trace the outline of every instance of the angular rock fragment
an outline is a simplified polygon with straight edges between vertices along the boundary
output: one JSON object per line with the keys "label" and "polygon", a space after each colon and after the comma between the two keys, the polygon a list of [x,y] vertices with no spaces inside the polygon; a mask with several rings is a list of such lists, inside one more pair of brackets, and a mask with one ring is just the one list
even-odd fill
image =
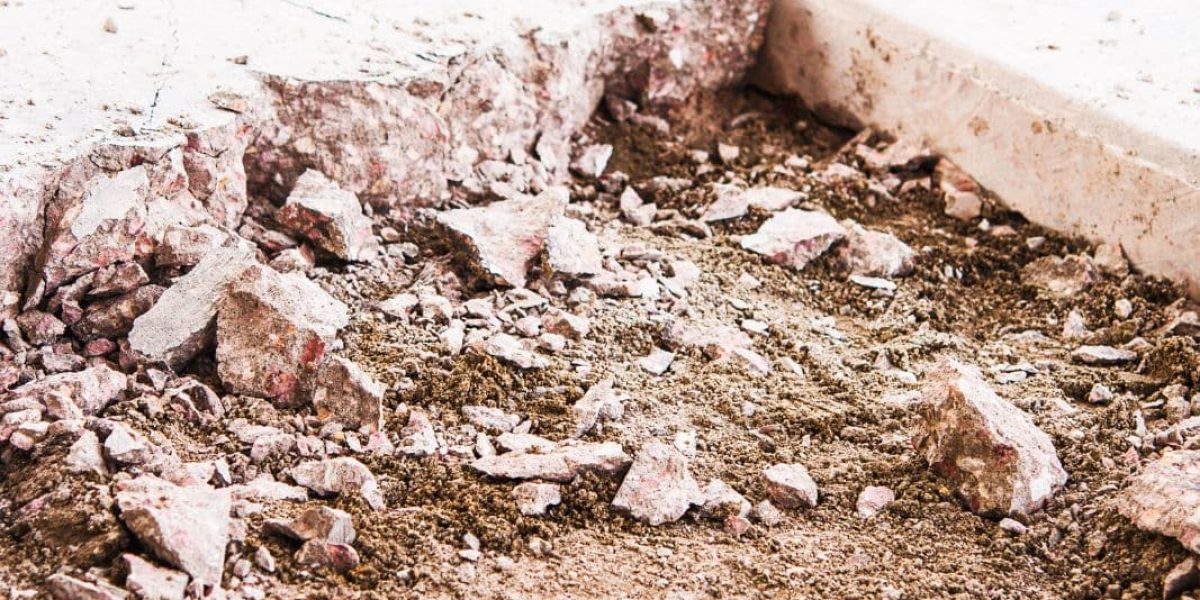
{"label": "angular rock fragment", "polygon": [[1160,458],[1146,464],[1141,471],[1131,478],[1116,504],[1119,512],[1140,528],[1177,539],[1184,547],[1194,553],[1200,553],[1200,495],[1196,483],[1200,478],[1200,451],[1194,450],[1165,451]]}
{"label": "angular rock fragment", "polygon": [[624,408],[622,403],[613,388],[614,381],[612,377],[608,377],[589,388],[583,397],[571,407],[577,424],[574,437],[580,437],[591,431],[603,422],[619,420],[624,415]]}
{"label": "angular rock fragment", "polygon": [[643,227],[653,223],[657,210],[655,203],[645,203],[632,186],[627,186],[619,198],[619,207],[622,217],[633,225]]}
{"label": "angular rock fragment", "polygon": [[702,491],[703,502],[701,504],[701,513],[708,517],[718,519],[724,519],[731,516],[745,517],[751,510],[751,503],[743,496],[720,479],[712,479]]}
{"label": "angular rock fragment", "polygon": [[794,463],[790,464],[777,464],[763,471],[762,476],[763,483],[768,495],[773,502],[783,508],[816,507],[819,497],[817,485],[803,465]]}
{"label": "angular rock fragment", "polygon": [[546,263],[551,272],[569,277],[586,277],[598,274],[604,270],[604,259],[600,254],[600,243],[595,234],[589,231],[582,221],[561,216],[554,219],[546,236]]}
{"label": "angular rock fragment", "polygon": [[832,217],[825,212],[788,209],[777,214],[762,225],[756,233],[743,237],[740,243],[743,248],[764,256],[770,262],[787,266],[797,270],[803,270],[810,261],[817,258],[846,235],[845,229]]}
{"label": "angular rock fragment", "polygon": [[555,308],[547,310],[542,317],[541,326],[547,332],[563,336],[570,339],[579,340],[586,336],[590,330],[590,323],[587,317],[580,316]]}
{"label": "angular rock fragment", "polygon": [[369,261],[379,253],[379,245],[372,232],[370,219],[364,214],[358,199],[353,193],[342,189],[318,171],[310,169],[305,171],[296,182],[285,203],[275,214],[276,221],[293,233],[310,241],[320,249],[342,260],[351,261]]}
{"label": "angular rock fragment", "polygon": [[613,507],[653,526],[675,521],[682,517],[692,505],[701,505],[704,501],[704,496],[689,471],[687,458],[673,447],[658,441],[652,441],[645,444],[638,452],[612,502]]}
{"label": "angular rock fragment", "polygon": [[528,272],[543,249],[550,226],[562,213],[569,196],[564,188],[552,188],[534,197],[523,197],[496,202],[484,207],[452,210],[438,213],[436,219],[457,241],[466,258],[480,275],[496,285],[524,287]]}
{"label": "angular rock fragment", "polygon": [[130,596],[125,591],[103,582],[93,583],[85,581],[60,573],[56,573],[47,578],[45,582],[50,592],[51,596],[57,600],[124,600]]}
{"label": "angular rock fragment", "polygon": [[856,510],[859,517],[864,519],[868,519],[876,515],[895,500],[895,494],[891,489],[883,486],[867,486],[860,494],[856,503]]}
{"label": "angular rock fragment", "polygon": [[25,338],[31,344],[40,346],[51,343],[65,332],[66,328],[65,324],[51,314],[41,311],[31,310],[21,314],[16,318],[16,322]]}
{"label": "angular rock fragment", "polygon": [[527,516],[540,516],[545,514],[551,506],[560,504],[562,499],[560,486],[556,484],[546,483],[527,482],[518,485],[512,490],[512,495],[520,512]]}
{"label": "angular rock fragment", "polygon": [[105,365],[98,365],[82,371],[56,374],[23,385],[13,390],[11,400],[27,399],[43,402],[45,397],[56,392],[63,394],[85,415],[91,415],[101,410],[116,398],[127,386],[127,380],[125,375]]}
{"label": "angular rock fragment", "polygon": [[152,475],[144,475],[117,483],[116,499],[122,521],[146,547],[160,559],[183,570],[195,579],[210,585],[220,585],[224,564],[225,549],[230,537],[230,494],[224,490],[215,490],[205,485],[180,487],[162,480]]}
{"label": "angular rock fragment", "polygon": [[911,273],[915,263],[915,254],[909,246],[890,233],[869,230],[854,222],[844,221],[847,233],[845,243],[837,250],[837,258],[842,267],[852,274],[888,278],[903,276]]}
{"label": "angular rock fragment", "polygon": [[85,430],[71,446],[65,459],[65,463],[70,473],[93,474],[100,477],[105,477],[109,474],[104,460],[103,449],[98,437],[94,432]]}
{"label": "angular rock fragment", "polygon": [[349,428],[378,431],[382,423],[382,402],[386,388],[365,372],[355,363],[341,357],[334,356],[326,358],[309,387],[314,409],[319,419],[336,421]]}
{"label": "angular rock fragment", "polygon": [[945,196],[945,214],[959,220],[969,220],[979,217],[982,211],[983,202],[981,196],[982,191],[977,182],[958,166],[947,159],[941,158],[935,168],[935,174],[938,178],[939,185]]}
{"label": "angular rock fragment", "polygon": [[356,538],[351,515],[344,511],[328,507],[323,506],[309,509],[290,521],[282,520],[267,520],[263,526],[268,530],[299,541],[318,539],[340,544],[352,544]]}
{"label": "angular rock fragment", "polygon": [[1162,597],[1167,600],[1181,596],[1185,592],[1200,587],[1200,569],[1195,556],[1189,556],[1171,569],[1164,577],[1162,585],[1163,589]]}
{"label": "angular rock fragment", "polygon": [[289,470],[289,474],[296,483],[320,495],[347,494],[359,494],[373,510],[382,510],[385,506],[382,494],[374,477],[368,468],[356,459],[348,457],[339,457],[330,459],[305,462]]}
{"label": "angular rock fragment", "polygon": [[166,391],[165,397],[171,405],[179,407],[192,422],[200,422],[206,419],[221,419],[225,413],[225,408],[219,396],[208,386],[189,377],[176,386]]}
{"label": "angular rock fragment", "polygon": [[1075,362],[1088,365],[1097,365],[1101,366],[1121,364],[1138,360],[1138,354],[1134,351],[1107,346],[1083,345],[1071,352],[1071,359]]}
{"label": "angular rock fragment", "polygon": [[1066,257],[1046,256],[1027,264],[1021,271],[1023,282],[1041,289],[1058,298],[1067,298],[1082,293],[1098,280],[1098,274],[1090,258],[1080,255],[1071,255]]}
{"label": "angular rock fragment", "polygon": [[294,556],[297,563],[306,566],[320,568],[330,568],[336,571],[346,571],[357,567],[360,562],[360,558],[356,550],[349,545],[329,542],[324,540],[314,539],[304,543]]}
{"label": "angular rock fragment", "polygon": [[188,267],[198,264],[207,254],[224,245],[231,235],[212,225],[202,224],[194,226],[170,225],[164,233],[162,241],[155,250],[155,264],[161,267]]}
{"label": "angular rock fragment", "polygon": [[661,375],[669,369],[675,358],[675,354],[658,348],[653,348],[648,355],[639,359],[638,364],[645,371],[654,375]]}
{"label": "angular rock fragment", "polygon": [[178,371],[192,358],[211,344],[215,327],[218,304],[225,294],[226,285],[257,263],[256,252],[247,246],[237,245],[217,249],[208,254],[186,275],[180,278],[162,294],[153,307],[135,320],[128,339],[131,352],[145,361],[164,362]]}
{"label": "angular rock fragment", "polygon": [[82,318],[72,326],[72,331],[83,340],[91,340],[99,338],[116,338],[124,336],[130,332],[137,318],[151,309],[166,291],[163,287],[156,285],[146,285],[126,294],[98,301],[88,306]]}
{"label": "angular rock fragment", "polygon": [[323,360],[326,348],[338,331],[348,323],[348,307],[300,274],[281,274],[265,266],[254,266],[245,270],[229,285],[218,312],[216,357],[219,377],[228,391],[268,398],[286,405],[294,405],[299,399],[302,381],[313,375]]}
{"label": "angular rock fragment", "polygon": [[497,333],[485,342],[483,348],[487,354],[521,369],[539,369],[546,368],[550,364],[547,359],[527,349],[517,337],[504,333]]}
{"label": "angular rock fragment", "polygon": [[484,429],[492,429],[504,432],[513,430],[522,421],[520,416],[506,413],[502,410],[490,407],[471,405],[462,406],[461,412],[466,419],[473,424]]}
{"label": "angular rock fragment", "polygon": [[751,188],[745,190],[732,186],[718,186],[717,191],[717,199],[706,208],[701,218],[708,223],[742,217],[752,208],[769,211],[779,211],[787,208],[803,197],[801,192],[784,188],[768,186]]}
{"label": "angular rock fragment", "polygon": [[36,267],[41,279],[32,289],[29,300],[33,303],[40,301],[42,295],[52,293],[58,286],[84,274],[118,262],[130,261],[152,249],[152,242],[145,231],[147,215],[146,199],[150,182],[144,165],[123,170],[111,177],[106,174],[98,174],[86,183],[87,192],[78,200],[59,206],[48,217],[46,240]]}
{"label": "angular rock fragment", "polygon": [[977,369],[947,358],[941,363],[923,391],[921,431],[914,437],[914,445],[936,472],[948,479],[971,510],[981,514],[1011,515],[1035,512],[1066,482],[1068,476],[1062,467],[1050,438],[1036,426],[1027,414],[995,394]]}
{"label": "angular rock fragment", "polygon": [[105,439],[103,448],[106,456],[114,462],[129,465],[143,464],[151,459],[153,451],[144,439],[124,425],[119,423],[113,423],[111,431]]}
{"label": "angular rock fragment", "polygon": [[576,443],[564,442],[550,452],[540,453],[509,453],[481,458],[472,463],[472,468],[491,477],[516,480],[533,479],[564,483],[569,482],[583,472],[598,472],[608,474],[618,473],[631,463],[631,459],[616,442],[592,443]]}
{"label": "angular rock fragment", "polygon": [[752,515],[760,522],[768,527],[773,527],[781,523],[786,516],[768,500],[762,500],[752,508]]}
{"label": "angular rock fragment", "polygon": [[400,431],[400,441],[397,450],[406,455],[416,457],[430,456],[436,454],[439,446],[437,437],[432,424],[428,417],[423,411],[413,410],[409,414],[407,425]]}
{"label": "angular rock fragment", "polygon": [[126,553],[121,556],[121,561],[126,574],[125,587],[139,598],[147,600],[182,600],[185,596],[185,592],[188,582],[188,575],[182,572],[160,566],[133,554]]}
{"label": "angular rock fragment", "polygon": [[121,262],[104,267],[96,271],[90,288],[87,295],[94,298],[124,294],[148,283],[149,279],[140,265],[135,262]]}
{"label": "angular rock fragment", "polygon": [[606,144],[595,144],[587,147],[582,152],[570,166],[571,170],[581,176],[592,178],[598,178],[604,171],[613,152],[613,146]]}

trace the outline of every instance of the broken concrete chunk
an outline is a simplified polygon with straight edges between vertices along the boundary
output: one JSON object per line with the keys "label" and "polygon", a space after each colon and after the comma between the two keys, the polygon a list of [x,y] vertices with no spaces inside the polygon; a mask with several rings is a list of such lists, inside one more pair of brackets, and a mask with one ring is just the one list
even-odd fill
{"label": "broken concrete chunk", "polygon": [[497,285],[520,287],[525,285],[528,271],[542,251],[552,222],[562,214],[569,196],[565,188],[551,188],[535,197],[526,196],[492,203],[483,207],[452,210],[438,213],[436,220],[457,242],[466,259],[481,276]]}
{"label": "broken concrete chunk", "polygon": [[307,509],[291,521],[274,519],[266,521],[264,525],[267,530],[300,541],[318,539],[340,544],[351,544],[357,539],[351,515],[344,511],[324,506]]}
{"label": "broken concrete chunk", "polygon": [[128,387],[126,375],[102,364],[81,371],[56,374],[23,385],[12,391],[11,400],[28,399],[43,402],[45,396],[54,392],[59,392],[71,400],[76,407],[86,415],[92,415],[104,408]]}
{"label": "broken concrete chunk", "polygon": [[838,249],[837,258],[842,267],[853,274],[858,275],[889,278],[907,275],[912,272],[915,262],[915,254],[909,246],[890,233],[869,230],[851,221],[844,221],[847,233],[844,245]]}
{"label": "broken concrete chunk", "polygon": [[161,267],[186,267],[198,264],[207,254],[224,245],[230,236],[223,230],[208,224],[194,226],[170,225],[164,233],[162,242],[155,249],[155,264]]}
{"label": "broken concrete chunk", "polygon": [[650,441],[640,449],[612,502],[613,507],[653,526],[675,521],[682,517],[692,505],[700,505],[705,501],[699,487],[688,470],[688,459],[672,446],[656,441]]}
{"label": "broken concrete chunk", "polygon": [[938,162],[935,168],[935,174],[938,178],[939,185],[945,197],[945,214],[959,220],[969,220],[979,217],[982,211],[983,202],[981,195],[982,191],[978,183],[959,167],[948,159],[942,158]]}
{"label": "broken concrete chunk", "polygon": [[1185,548],[1195,553],[1200,553],[1200,520],[1196,519],[1200,511],[1200,491],[1195,482],[1200,481],[1200,451],[1194,450],[1165,451],[1160,458],[1146,464],[1141,471],[1132,477],[1117,504],[1119,512],[1140,528],[1177,539]]}
{"label": "broken concrete chunk", "polygon": [[300,176],[285,203],[275,214],[276,221],[294,234],[309,240],[320,249],[342,260],[351,261],[369,261],[379,253],[379,245],[372,232],[371,221],[364,213],[357,197],[351,192],[342,189],[318,171],[308,169]]}
{"label": "broken concrete chunk", "polygon": [[216,354],[219,376],[228,391],[268,398],[286,405],[294,405],[299,399],[302,381],[313,375],[324,358],[326,347],[348,322],[348,308],[301,274],[281,274],[268,267],[256,265],[243,271],[229,286],[219,305]]}
{"label": "broken concrete chunk", "polygon": [[295,554],[294,558],[298,564],[310,567],[323,568],[330,568],[336,571],[346,571],[357,567],[360,562],[360,558],[356,550],[350,545],[334,543],[323,540],[314,539],[305,542]]}
{"label": "broken concrete chunk", "polygon": [[462,406],[461,412],[467,420],[478,427],[506,432],[515,428],[522,420],[520,416],[506,413],[502,410],[490,407],[471,405]]}
{"label": "broken concrete chunk", "polygon": [[487,354],[521,369],[540,369],[548,367],[550,363],[547,359],[526,348],[520,339],[505,333],[497,333],[485,342],[483,348]]}
{"label": "broken concrete chunk", "polygon": [[212,342],[218,304],[225,293],[226,286],[250,267],[257,264],[256,251],[244,245],[217,248],[209,253],[187,274],[180,278],[166,290],[150,310],[137,317],[129,334],[130,351],[144,361],[164,362],[177,371]]}
{"label": "broken concrete chunk", "polygon": [[675,354],[658,348],[653,348],[648,355],[639,359],[638,363],[641,368],[647,372],[657,376],[661,375],[669,369],[675,358]]}
{"label": "broken concrete chunk", "polygon": [[589,388],[583,397],[573,405],[572,410],[577,424],[574,437],[580,437],[591,431],[603,422],[619,420],[624,414],[623,404],[613,388],[614,381],[612,377],[608,377]]}
{"label": "broken concrete chunk", "polygon": [[230,535],[231,495],[225,490],[216,490],[204,485],[180,487],[162,480],[152,475],[144,475],[117,483],[116,499],[122,521],[156,557],[183,570],[195,579],[210,585],[221,585],[225,553]]}
{"label": "broken concrete chunk", "polygon": [[868,519],[873,517],[889,505],[895,500],[895,494],[890,488],[882,486],[867,486],[860,494],[856,503],[856,510],[859,517],[864,519]]}
{"label": "broken concrete chunk", "polygon": [[406,455],[414,457],[430,456],[436,454],[439,446],[437,437],[432,424],[428,417],[423,411],[413,410],[409,414],[408,422],[400,433],[400,441],[397,450]]}
{"label": "broken concrete chunk", "polygon": [[[93,583],[85,581],[60,573],[56,573],[47,578],[45,582],[49,590],[51,596],[57,600],[126,600],[129,596],[126,592],[107,583],[101,582]],[[14,592],[17,588],[11,588]]]}
{"label": "broken concrete chunk", "polygon": [[72,326],[72,331],[83,340],[91,340],[99,338],[116,338],[124,336],[131,330],[137,318],[151,309],[166,291],[163,287],[156,285],[146,285],[126,294],[98,301],[88,306],[82,318]]}
{"label": "broken concrete chunk", "polygon": [[356,363],[338,356],[330,356],[323,362],[316,376],[310,385],[313,407],[319,419],[336,421],[349,428],[378,431],[382,422],[382,402],[386,388],[360,368]]}
{"label": "broken concrete chunk", "polygon": [[1058,298],[1067,298],[1083,292],[1098,280],[1098,274],[1090,258],[1080,255],[1071,255],[1066,257],[1046,256],[1027,264],[1021,271],[1023,282],[1041,289]]}
{"label": "broken concrete chunk", "polygon": [[570,166],[571,170],[581,176],[592,178],[599,178],[604,171],[613,152],[613,146],[606,144],[594,144],[586,147],[583,151]]}
{"label": "broken concrete chunk", "polygon": [[106,266],[96,271],[93,278],[92,283],[87,295],[94,298],[125,294],[149,282],[149,278],[139,264],[135,262],[122,262]]}
{"label": "broken concrete chunk", "polygon": [[569,482],[582,472],[618,473],[630,464],[630,458],[616,442],[593,443],[576,443],[564,442],[548,453],[507,453],[478,459],[471,465],[473,469],[491,477],[520,480],[533,479],[564,483]]}
{"label": "broken concrete chunk", "polygon": [[70,473],[93,474],[103,478],[108,475],[108,470],[104,459],[102,446],[96,433],[86,429],[71,446],[65,459],[65,463]]}
{"label": "broken concrete chunk", "polygon": [[632,186],[627,186],[619,198],[619,209],[623,218],[636,226],[642,227],[650,225],[653,221],[657,212],[656,204],[644,202]]}
{"label": "broken concrete chunk", "polygon": [[110,432],[105,439],[103,448],[106,456],[114,462],[127,465],[134,465],[146,463],[152,458],[153,450],[141,435],[137,434],[121,423],[114,423]]}
{"label": "broken concrete chunk", "polygon": [[804,269],[810,261],[817,258],[846,235],[844,228],[826,212],[789,209],[777,214],[762,225],[756,233],[742,238],[741,247],[767,257],[768,261],[800,270]]}
{"label": "broken concrete chunk", "polygon": [[703,501],[701,505],[701,511],[705,516],[716,519],[724,519],[730,516],[746,517],[752,508],[750,502],[743,496],[720,479],[713,479],[705,487],[702,492]]}
{"label": "broken concrete chunk", "polygon": [[603,258],[600,251],[598,239],[595,234],[591,233],[583,222],[560,215],[553,220],[546,236],[546,246],[547,262],[550,272],[569,277],[581,277],[599,274],[603,269]]}
{"label": "broken concrete chunk", "polygon": [[546,483],[527,482],[518,485],[513,489],[512,495],[520,512],[527,516],[540,516],[545,514],[551,506],[559,505],[562,499],[560,486],[556,484]]}
{"label": "broken concrete chunk", "polygon": [[977,369],[947,358],[938,367],[923,391],[921,428],[913,443],[935,471],[948,479],[971,510],[981,514],[1012,515],[1037,511],[1066,481],[1068,476],[1062,467],[1050,438],[1036,426],[1027,414],[995,394]]}
{"label": "broken concrete chunk", "polygon": [[742,217],[752,208],[774,212],[788,208],[804,196],[801,192],[784,188],[769,186],[752,188],[744,190],[735,186],[721,185],[716,187],[717,199],[706,209],[701,218],[708,223]]}
{"label": "broken concrete chunk", "polygon": [[146,167],[138,166],[123,170],[111,177],[106,174],[98,174],[86,183],[86,193],[78,200],[57,208],[48,220],[45,244],[38,258],[37,268],[42,280],[28,299],[33,303],[39,302],[43,294],[50,294],[61,284],[111,264],[130,261],[152,250],[152,243],[145,231],[147,215],[146,198],[149,188]]}
{"label": "broken concrete chunk", "polygon": [[16,322],[25,338],[29,343],[39,346],[49,344],[65,333],[66,327],[64,323],[50,313],[34,310],[23,312],[15,318]]}
{"label": "broken concrete chunk", "polygon": [[183,600],[188,582],[188,575],[182,572],[160,566],[133,554],[126,553],[120,557],[126,574],[125,587],[139,598],[146,600]]}
{"label": "broken concrete chunk", "polygon": [[590,323],[587,317],[580,316],[555,308],[550,308],[544,314],[541,321],[542,328],[547,332],[563,336],[570,339],[579,340],[586,336],[590,330]]}
{"label": "broken concrete chunk", "polygon": [[1102,366],[1113,365],[1136,361],[1138,357],[1137,353],[1131,350],[1116,348],[1110,346],[1084,345],[1071,352],[1071,359],[1076,362],[1088,365],[1095,365]]}
{"label": "broken concrete chunk", "polygon": [[752,508],[752,514],[759,522],[768,527],[773,527],[781,523],[786,516],[768,500],[762,500]]}
{"label": "broken concrete chunk", "polygon": [[346,494],[359,494],[373,510],[382,510],[385,506],[382,494],[374,477],[368,468],[356,459],[348,457],[339,457],[330,459],[305,462],[289,470],[289,474],[297,484],[321,495]]}
{"label": "broken concrete chunk", "polygon": [[765,470],[762,474],[763,483],[767,493],[771,500],[780,507],[792,509],[806,507],[816,507],[819,497],[817,485],[803,465],[794,463],[790,464],[777,464]]}

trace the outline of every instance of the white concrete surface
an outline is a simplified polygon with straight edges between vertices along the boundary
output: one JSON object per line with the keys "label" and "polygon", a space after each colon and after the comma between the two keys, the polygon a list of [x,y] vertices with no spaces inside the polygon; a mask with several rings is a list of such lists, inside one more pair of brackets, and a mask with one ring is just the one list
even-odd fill
{"label": "white concrete surface", "polygon": [[49,232],[61,231],[96,175],[112,176],[135,165],[147,165],[150,182],[146,200],[169,220],[205,220],[236,228],[246,207],[247,187],[282,197],[304,169],[315,168],[381,211],[402,219],[409,210],[444,198],[449,181],[468,182],[483,163],[501,163],[543,186],[564,175],[566,138],[589,118],[606,89],[647,104],[671,104],[704,87],[715,87],[742,75],[754,58],[770,0],[125,0],[16,0],[0,3],[0,256],[0,318],[54,290],[43,250]]}
{"label": "white concrete surface", "polygon": [[822,114],[849,125],[876,127],[921,140],[955,160],[1006,203],[1035,221],[1098,241],[1119,242],[1140,269],[1185,281],[1193,295],[1200,294],[1200,145],[1200,39],[1193,30],[1200,21],[1200,4],[1190,0],[1123,1],[1111,0],[777,0],[757,80],[778,92],[797,93]]}

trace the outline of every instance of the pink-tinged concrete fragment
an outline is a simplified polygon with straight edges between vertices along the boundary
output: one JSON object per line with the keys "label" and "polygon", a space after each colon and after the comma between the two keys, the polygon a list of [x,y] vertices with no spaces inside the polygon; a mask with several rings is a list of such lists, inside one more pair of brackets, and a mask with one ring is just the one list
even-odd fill
{"label": "pink-tinged concrete fragment", "polygon": [[382,420],[382,402],[386,388],[355,363],[342,357],[333,356],[326,359],[309,385],[313,407],[319,418],[338,422],[349,428],[361,428],[367,431],[378,431]]}
{"label": "pink-tinged concrete fragment", "polygon": [[56,374],[27,383],[13,390],[11,394],[11,400],[27,399],[42,402],[49,395],[56,392],[63,394],[70,399],[72,404],[86,415],[94,414],[116,399],[119,393],[127,388],[127,379],[124,374],[104,365],[98,365],[81,371]]}
{"label": "pink-tinged concrete fragment", "polygon": [[1036,426],[1027,414],[994,393],[977,368],[946,358],[936,367],[924,389],[921,408],[922,422],[913,444],[933,469],[948,480],[972,511],[982,514],[1003,515],[1027,514],[1038,510],[1066,483],[1068,476],[1060,462],[1050,438]]}
{"label": "pink-tinged concrete fragment", "polygon": [[819,257],[835,243],[845,237],[845,230],[833,217],[825,212],[788,209],[777,214],[761,225],[756,233],[743,237],[740,243],[743,248],[764,256],[770,262],[787,266],[797,270],[803,270],[809,262]]}
{"label": "pink-tinged concrete fragment", "polygon": [[180,487],[151,475],[144,475],[117,483],[116,500],[122,520],[144,545],[160,559],[185,571],[195,579],[210,585],[220,585],[223,570],[226,546],[229,540],[231,500],[228,491],[214,489],[206,485]]}
{"label": "pink-tinged concrete fragment", "polygon": [[275,219],[292,233],[313,242],[318,248],[339,259],[349,261],[368,261],[378,255],[379,245],[372,232],[370,219],[364,214],[358,200],[353,193],[343,190],[318,171],[308,169],[298,179],[285,204],[275,215]]}
{"label": "pink-tinged concrete fragment", "polygon": [[484,207],[452,210],[438,213],[437,222],[445,228],[456,245],[456,249],[477,274],[497,285],[523,287],[529,270],[542,252],[551,225],[562,213],[568,201],[568,192],[562,188],[553,188],[534,197],[529,196],[496,202]]}
{"label": "pink-tinged concrete fragment", "polygon": [[471,465],[473,469],[491,477],[521,480],[530,479],[567,483],[583,472],[597,472],[605,474],[618,473],[630,464],[631,459],[616,442],[590,443],[564,442],[552,451],[540,453],[513,452],[480,458]]}
{"label": "pink-tinged concrete fragment", "polygon": [[304,381],[315,373],[325,357],[326,348],[340,329],[348,325],[348,308],[302,274],[281,274],[263,264],[249,267],[230,282],[217,310],[216,353],[219,375],[226,390],[267,398],[289,406],[300,400]]}
{"label": "pink-tinged concrete fragment", "polygon": [[187,274],[174,282],[150,309],[135,320],[128,337],[131,352],[142,360],[166,363],[175,369],[180,369],[193,357],[212,343],[218,304],[225,294],[226,286],[250,267],[257,264],[257,252],[244,245],[218,248],[209,254]]}
{"label": "pink-tinged concrete fragment", "polygon": [[1200,481],[1200,451],[1192,450],[1167,451],[1158,459],[1148,463],[1128,483],[1117,504],[1118,510],[1140,528],[1175,538],[1190,551],[1200,553],[1200,491],[1195,482]]}
{"label": "pink-tinged concrete fragment", "polygon": [[639,451],[612,502],[613,507],[653,526],[675,521],[682,517],[690,507],[704,503],[704,497],[698,485],[688,470],[688,459],[674,447],[658,441],[652,441],[645,444]]}

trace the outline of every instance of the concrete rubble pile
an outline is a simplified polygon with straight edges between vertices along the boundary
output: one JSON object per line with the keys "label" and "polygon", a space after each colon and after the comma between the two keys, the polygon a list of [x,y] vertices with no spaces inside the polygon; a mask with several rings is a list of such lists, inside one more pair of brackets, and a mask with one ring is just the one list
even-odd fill
{"label": "concrete rubble pile", "polygon": [[[12,259],[0,267],[0,460],[16,474],[40,468],[54,484],[35,493],[2,489],[0,518],[56,555],[41,588],[55,598],[267,598],[276,584],[373,581],[385,563],[405,585],[424,585],[385,555],[388,520],[450,513],[422,504],[421,474],[438,472],[458,490],[488,490],[479,505],[536,532],[569,518],[637,531],[685,529],[749,544],[791,525],[853,516],[857,528],[892,528],[943,487],[961,500],[969,519],[995,519],[1002,534],[1029,535],[1060,507],[1077,438],[1040,428],[1042,404],[1003,387],[1047,371],[1155,368],[1150,341],[1112,341],[1072,311],[1033,364],[973,365],[955,357],[965,342],[933,329],[930,304],[869,331],[911,329],[879,343],[870,357],[852,356],[846,340],[865,336],[814,305],[789,313],[758,310],[765,279],[787,280],[813,297],[829,289],[878,307],[934,279],[944,285],[964,278],[912,235],[820,201],[814,190],[857,189],[873,208],[916,190],[964,229],[998,210],[982,188],[951,162],[903,142],[867,144],[872,132],[858,135],[834,161],[791,156],[771,173],[805,179],[804,187],[742,176],[754,153],[727,140],[687,155],[694,178],[622,173],[621,148],[586,128],[592,118],[672,138],[670,117],[690,97],[736,81],[752,59],[767,3],[713,0],[662,7],[650,2],[588,12],[575,31],[535,27],[507,43],[479,40],[420,55],[434,65],[378,80],[325,81],[262,72],[249,95],[213,93],[224,120],[166,134],[104,140],[54,172],[24,164],[1,170],[0,247]],[[1163,385],[1152,403],[1172,425],[1150,433],[1143,419],[1125,461],[1136,466],[1118,511],[1137,527],[1177,539],[1189,552],[1200,552],[1199,497],[1187,483],[1200,475],[1200,398]],[[707,400],[708,416],[687,413],[706,376],[754,385],[801,382],[780,396],[798,405],[858,377],[898,393],[878,400],[889,434],[877,440],[860,431],[861,415],[839,414],[839,431],[821,431],[759,394]],[[1119,248],[1039,257],[1011,276],[1030,302],[1059,302],[1131,273]],[[852,486],[821,452],[846,442],[877,447],[917,469]],[[500,562],[494,537],[466,531],[453,559],[464,581],[484,559]],[[719,419],[752,440],[746,463],[723,462]],[[1158,330],[1163,338],[1200,334],[1195,313],[1182,310]],[[709,241],[744,270],[731,278],[692,248]],[[1093,408],[1127,403],[1099,380],[1083,394]],[[645,392],[660,382],[686,389],[672,404]],[[553,556],[545,540],[529,535],[517,545],[537,557]],[[721,182],[699,185],[696,178],[727,169]],[[479,375],[461,386],[462,369]]]}

